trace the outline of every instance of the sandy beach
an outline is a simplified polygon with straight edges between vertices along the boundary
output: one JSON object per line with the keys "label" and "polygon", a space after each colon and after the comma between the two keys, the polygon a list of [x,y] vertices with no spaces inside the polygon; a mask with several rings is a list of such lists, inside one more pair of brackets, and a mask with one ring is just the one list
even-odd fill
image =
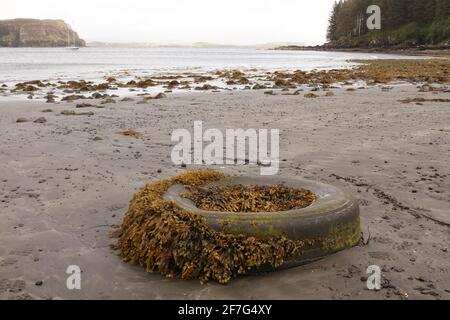
{"label": "sandy beach", "polygon": [[[449,260],[450,234],[450,121],[449,102],[402,103],[398,100],[414,98],[449,99],[449,93],[420,92],[416,85],[402,84],[387,90],[377,85],[351,91],[341,88],[331,89],[335,96],[326,96],[324,91],[315,92],[319,97],[311,100],[302,95],[283,95],[282,90],[274,90],[274,95],[264,94],[264,90],[168,94],[166,98],[139,104],[134,101],[105,104],[103,108],[75,108],[76,102],[49,104],[43,101],[1,98],[0,103],[0,134],[2,138],[0,153],[0,299],[317,299],[450,299],[450,271]],[[117,241],[109,236],[112,227],[121,223],[132,195],[144,184],[171,177],[186,170],[207,168],[203,166],[173,166],[170,156],[173,145],[170,140],[171,131],[178,128],[191,129],[195,120],[202,120],[205,128],[280,128],[280,176],[298,176],[339,186],[355,195],[360,201],[362,229],[367,243],[306,266],[263,275],[239,277],[226,286],[165,278],[158,274],[147,274],[139,267],[124,263],[110,245]],[[383,287],[379,292],[366,289],[366,267],[378,264],[382,269]],[[70,291],[66,286],[68,265],[79,265],[82,270],[82,289]],[[259,174],[259,168],[254,165],[209,167],[238,175]],[[141,138],[117,135],[122,130],[135,130],[144,134]],[[61,115],[62,110],[93,112],[83,115]],[[18,117],[29,121],[17,123]]]}

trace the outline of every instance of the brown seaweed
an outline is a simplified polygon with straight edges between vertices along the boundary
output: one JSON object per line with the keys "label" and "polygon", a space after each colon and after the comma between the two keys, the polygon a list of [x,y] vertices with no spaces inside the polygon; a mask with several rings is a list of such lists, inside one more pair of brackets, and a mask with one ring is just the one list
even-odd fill
{"label": "brown seaweed", "polygon": [[313,245],[314,241],[294,241],[282,236],[268,239],[259,239],[242,235],[235,235],[214,231],[207,226],[203,217],[191,212],[183,210],[172,202],[164,199],[163,195],[171,185],[179,183],[192,188],[201,186],[208,182],[224,178],[223,174],[213,171],[195,171],[183,174],[174,178],[147,185],[134,195],[118,233],[119,237],[118,248],[124,260],[144,267],[147,272],[158,272],[170,278],[177,277],[184,279],[200,279],[202,283],[212,280],[225,284],[238,275],[245,273],[249,270],[263,266],[280,267],[288,258],[301,255],[303,249],[308,246]]}
{"label": "brown seaweed", "polygon": [[231,186],[213,186],[208,188],[202,187],[191,188],[189,192],[184,193],[183,196],[193,201],[198,208],[209,211],[242,212],[276,212],[303,208],[312,204],[315,199],[315,194],[308,190],[291,188],[281,185],[270,186],[248,185],[243,185],[239,184]]}

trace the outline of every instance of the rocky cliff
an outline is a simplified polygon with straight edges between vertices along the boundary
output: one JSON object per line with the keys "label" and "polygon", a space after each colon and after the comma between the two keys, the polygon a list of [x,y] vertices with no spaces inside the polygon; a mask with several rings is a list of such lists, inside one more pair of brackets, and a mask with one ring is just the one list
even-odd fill
{"label": "rocky cliff", "polygon": [[85,46],[85,41],[79,38],[78,34],[71,29],[69,25],[62,20],[47,20],[25,19],[14,19],[12,20],[0,20],[0,47],[64,47],[68,45],[68,33],[70,36],[70,45],[76,44],[74,45],[81,47]]}

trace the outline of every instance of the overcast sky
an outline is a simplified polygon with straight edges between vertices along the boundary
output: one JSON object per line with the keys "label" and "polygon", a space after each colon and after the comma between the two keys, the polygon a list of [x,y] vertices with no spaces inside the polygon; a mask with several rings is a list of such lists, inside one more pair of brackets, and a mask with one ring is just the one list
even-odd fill
{"label": "overcast sky", "polygon": [[63,19],[72,24],[81,37],[88,41],[121,42],[160,42],[181,43],[204,42],[231,44],[253,44],[273,42],[302,42],[309,45],[322,44],[325,40],[327,22],[334,0],[189,0],[81,0],[75,1],[53,0],[1,0],[0,11],[0,19],[22,18]]}

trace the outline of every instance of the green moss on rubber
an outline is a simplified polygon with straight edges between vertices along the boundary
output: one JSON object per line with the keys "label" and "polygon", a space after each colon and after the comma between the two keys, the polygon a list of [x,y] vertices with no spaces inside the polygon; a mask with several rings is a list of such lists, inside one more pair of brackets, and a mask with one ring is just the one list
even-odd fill
{"label": "green moss on rubber", "polygon": [[359,242],[361,235],[360,219],[358,215],[354,221],[347,223],[340,223],[332,225],[330,228],[328,237],[322,241],[322,248],[327,251],[334,252],[342,250],[346,248],[353,247]]}
{"label": "green moss on rubber", "polygon": [[243,222],[238,219],[228,218],[220,222],[221,226],[223,227],[222,231],[233,234],[241,234],[250,235],[256,237],[260,239],[266,239],[283,236],[283,232],[275,227],[272,223],[259,220],[257,221],[251,221],[245,224],[241,223]]}

